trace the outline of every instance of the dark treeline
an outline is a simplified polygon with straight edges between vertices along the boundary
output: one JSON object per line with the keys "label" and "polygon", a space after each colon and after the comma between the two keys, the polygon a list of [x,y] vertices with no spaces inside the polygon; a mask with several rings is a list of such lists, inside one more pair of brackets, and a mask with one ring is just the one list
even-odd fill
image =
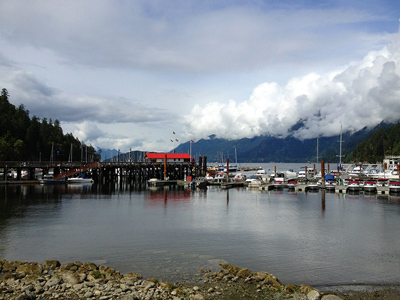
{"label": "dark treeline", "polygon": [[352,161],[355,162],[370,162],[368,163],[382,162],[385,156],[392,155],[396,156],[400,155],[400,123],[398,122],[397,124],[389,126],[386,128],[379,127],[376,131],[372,132],[369,138],[356,145],[355,149],[351,152]]}
{"label": "dark treeline", "polygon": [[71,152],[72,154],[72,161],[88,161],[99,160],[95,153],[94,147],[84,144],[76,138],[70,133],[64,135],[59,121],[45,118],[41,119],[35,116],[30,119],[29,112],[21,103],[17,108],[9,102],[9,95],[7,89],[3,88],[0,97],[0,161],[22,161],[20,160],[39,161],[67,161],[71,160]]}

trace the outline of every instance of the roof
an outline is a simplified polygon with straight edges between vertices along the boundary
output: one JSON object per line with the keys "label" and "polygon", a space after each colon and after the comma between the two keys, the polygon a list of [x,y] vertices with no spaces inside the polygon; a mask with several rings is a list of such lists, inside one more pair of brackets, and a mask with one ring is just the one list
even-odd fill
{"label": "roof", "polygon": [[190,154],[186,153],[146,153],[145,158],[154,159],[164,159],[165,155],[167,155],[167,159],[191,159]]}

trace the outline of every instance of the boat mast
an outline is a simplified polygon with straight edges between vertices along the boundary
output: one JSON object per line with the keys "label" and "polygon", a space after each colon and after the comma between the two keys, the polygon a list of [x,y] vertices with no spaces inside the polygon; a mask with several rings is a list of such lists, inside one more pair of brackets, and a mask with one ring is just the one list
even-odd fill
{"label": "boat mast", "polygon": [[317,164],[319,161],[319,137],[317,137]]}
{"label": "boat mast", "polygon": [[235,156],[236,166],[237,164],[237,155],[236,146],[235,148]]}
{"label": "boat mast", "polygon": [[341,170],[342,164],[342,142],[343,144],[342,135],[342,124],[341,127],[340,135],[339,146],[339,166]]}
{"label": "boat mast", "polygon": [[69,162],[72,162],[73,146],[71,142],[69,157]]}
{"label": "boat mast", "polygon": [[52,142],[51,154],[50,159],[50,164],[53,164],[53,157],[54,159],[53,155],[54,147],[54,142]]}

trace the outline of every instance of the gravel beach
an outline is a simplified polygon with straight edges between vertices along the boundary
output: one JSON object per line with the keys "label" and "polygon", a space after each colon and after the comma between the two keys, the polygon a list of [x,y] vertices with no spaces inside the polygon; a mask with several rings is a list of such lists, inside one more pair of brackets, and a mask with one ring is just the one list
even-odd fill
{"label": "gravel beach", "polygon": [[395,287],[388,287],[353,291],[335,290],[322,292],[307,285],[282,284],[274,275],[264,271],[253,272],[248,269],[226,264],[221,264],[221,269],[215,272],[208,270],[200,270],[193,281],[185,283],[178,283],[162,282],[154,278],[143,279],[140,274],[133,273],[123,274],[107,266],[78,262],[63,264],[56,260],[46,260],[44,264],[33,262],[12,261],[0,260],[0,299],[14,299],[18,300],[29,299],[65,299],[69,300],[82,299],[97,299],[101,300],[112,299],[134,300],[139,299],[170,299],[175,300],[192,299],[196,300],[209,299],[276,299],[319,300],[360,299],[400,299],[400,291]]}

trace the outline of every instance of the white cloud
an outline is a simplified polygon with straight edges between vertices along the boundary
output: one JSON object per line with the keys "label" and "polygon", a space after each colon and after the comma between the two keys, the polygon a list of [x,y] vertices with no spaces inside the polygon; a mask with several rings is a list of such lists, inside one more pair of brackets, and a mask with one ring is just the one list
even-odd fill
{"label": "white cloud", "polygon": [[324,74],[311,73],[300,78],[293,78],[285,86],[281,86],[276,83],[263,83],[256,87],[248,100],[239,104],[232,100],[225,104],[213,102],[208,104],[202,110],[197,105],[185,119],[186,136],[191,137],[205,138],[214,133],[221,138],[237,138],[252,137],[262,135],[287,136],[294,125],[300,120],[304,121],[304,126],[292,134],[301,139],[335,135],[339,133],[342,125],[345,130],[355,131],[367,126],[375,126],[384,119],[391,121],[400,119],[398,113],[400,109],[400,48],[398,43],[399,33],[390,46],[379,51],[370,52],[362,61],[352,63],[342,70]]}

